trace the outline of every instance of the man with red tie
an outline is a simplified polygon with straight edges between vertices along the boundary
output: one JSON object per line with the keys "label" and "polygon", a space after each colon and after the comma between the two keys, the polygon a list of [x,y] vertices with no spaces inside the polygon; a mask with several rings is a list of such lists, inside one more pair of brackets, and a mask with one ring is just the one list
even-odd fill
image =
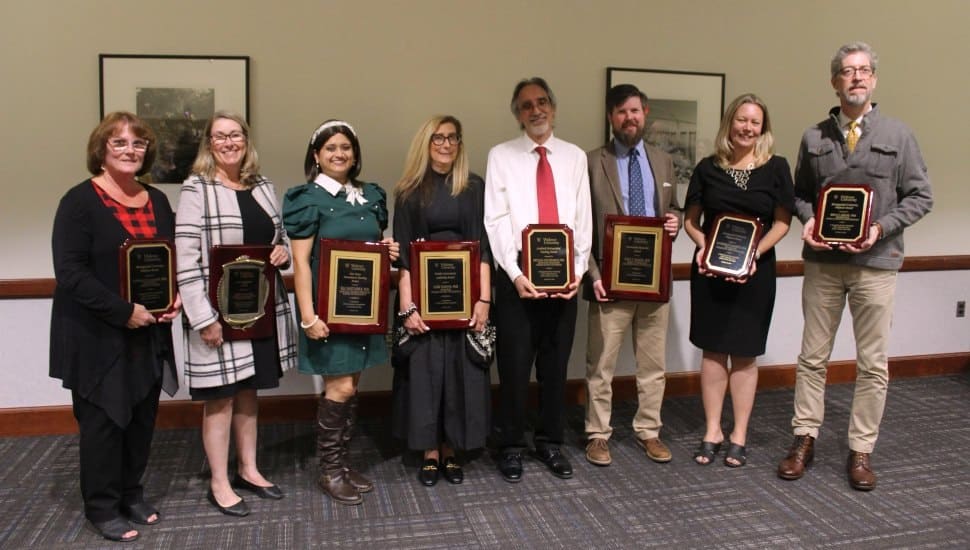
{"label": "man with red tie", "polygon": [[[496,443],[499,448],[498,468],[505,480],[514,483],[522,479],[522,452],[527,448],[525,435],[528,389],[533,363],[539,385],[540,408],[533,438],[534,455],[559,478],[572,477],[572,467],[561,451],[564,428],[563,410],[565,384],[577,313],[576,295],[579,282],[586,270],[592,239],[592,224],[586,155],[581,148],[552,136],[557,107],[555,97],[544,78],[534,77],[519,82],[512,93],[511,109],[524,132],[522,136],[495,146],[489,153],[486,172],[485,207],[485,225],[496,264],[494,317],[498,336],[496,357],[500,383],[500,402],[494,421]],[[572,230],[574,280],[563,293],[540,292],[523,273],[520,264],[523,228],[536,223],[566,225]]]}

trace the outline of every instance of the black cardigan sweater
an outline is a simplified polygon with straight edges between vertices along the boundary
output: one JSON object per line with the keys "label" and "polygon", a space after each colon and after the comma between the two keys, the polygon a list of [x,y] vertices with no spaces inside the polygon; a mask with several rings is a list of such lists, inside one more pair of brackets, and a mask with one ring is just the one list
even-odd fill
{"label": "black cardigan sweater", "polygon": [[[83,398],[103,408],[111,419],[124,428],[130,420],[132,407],[145,398],[160,380],[170,396],[178,388],[170,323],[158,323],[141,329],[128,329],[125,325],[135,307],[120,296],[119,248],[130,235],[104,204],[89,179],[70,189],[60,201],[54,221],[52,247],[56,284],[52,305],[49,374]],[[174,214],[165,195],[161,191],[146,185],[153,206],[158,238],[174,237]]]}

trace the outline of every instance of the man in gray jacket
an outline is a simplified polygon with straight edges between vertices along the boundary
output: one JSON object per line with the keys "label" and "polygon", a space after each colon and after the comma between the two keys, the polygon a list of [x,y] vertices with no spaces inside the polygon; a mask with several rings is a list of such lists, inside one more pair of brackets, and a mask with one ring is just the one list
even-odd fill
{"label": "man in gray jacket", "polygon": [[[933,202],[926,166],[911,130],[902,122],[883,116],[870,98],[876,86],[878,57],[868,44],[857,42],[842,46],[831,61],[831,82],[841,105],[831,110],[828,118],[808,129],[803,135],[795,172],[796,211],[804,226],[803,339],[797,366],[793,421],[795,441],[778,468],[779,477],[790,480],[799,479],[814,457],[814,443],[823,420],[826,369],[847,297],[857,346],[857,374],[848,432],[849,456],[846,470],[851,488],[866,491],[875,488],[876,480],[870,462],[884,408],[888,381],[888,347],[897,272],[904,259],[903,230],[929,213]],[[867,240],[858,244],[829,245],[814,238],[816,204],[823,184],[834,183],[866,183],[873,189],[871,219]]]}

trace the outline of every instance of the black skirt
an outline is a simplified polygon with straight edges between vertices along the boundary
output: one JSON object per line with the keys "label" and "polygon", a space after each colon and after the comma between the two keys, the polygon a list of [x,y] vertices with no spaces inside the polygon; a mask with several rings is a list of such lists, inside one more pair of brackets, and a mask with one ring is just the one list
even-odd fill
{"label": "black skirt", "polygon": [[490,428],[490,378],[488,370],[472,363],[465,351],[465,330],[434,330],[419,337],[406,365],[395,367],[393,383],[393,434],[406,442],[409,449],[416,450],[436,449],[444,442],[455,449],[466,450],[483,448]]}

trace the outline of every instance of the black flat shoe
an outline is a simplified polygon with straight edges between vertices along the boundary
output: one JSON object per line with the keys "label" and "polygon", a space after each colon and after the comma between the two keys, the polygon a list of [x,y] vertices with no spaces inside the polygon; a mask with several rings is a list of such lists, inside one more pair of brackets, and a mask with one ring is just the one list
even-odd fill
{"label": "black flat shoe", "polygon": [[437,459],[430,458],[432,459],[426,459],[418,473],[418,479],[423,485],[429,487],[433,486],[438,482],[439,476],[439,463]]}
{"label": "black flat shoe", "polygon": [[272,485],[265,487],[256,485],[243,478],[241,475],[237,474],[231,482],[232,487],[249,491],[255,493],[260,499],[268,499],[279,500],[283,498],[284,494],[280,488],[276,485]]}
{"label": "black flat shoe", "polygon": [[452,484],[461,484],[464,478],[463,471],[461,467],[453,456],[445,457],[443,464],[444,469],[443,471],[443,475],[448,482]]}
{"label": "black flat shoe", "polygon": [[521,481],[522,477],[522,455],[518,452],[502,452],[499,457],[497,463],[498,469],[506,482],[517,483]]}
{"label": "black flat shoe", "polygon": [[92,524],[99,534],[108,540],[119,542],[131,542],[137,540],[141,534],[136,532],[134,536],[127,538],[124,537],[125,533],[134,530],[128,521],[121,517],[117,517],[104,522],[92,522]]}
{"label": "black flat shoe", "polygon": [[211,490],[209,490],[206,496],[209,502],[214,506],[222,513],[228,516],[239,517],[243,517],[248,516],[250,512],[249,508],[244,499],[240,498],[239,502],[227,507],[221,506],[215,498]]}
{"label": "black flat shoe", "polygon": [[568,479],[572,477],[573,473],[572,467],[568,460],[557,447],[548,447],[541,449],[537,449],[533,454],[540,462],[544,463],[555,476],[564,479]]}
{"label": "black flat shoe", "polygon": [[[143,501],[132,504],[121,506],[121,512],[132,522],[143,525],[155,525],[161,521],[161,517],[157,509]],[[148,520],[153,514],[157,517],[153,522]]]}

